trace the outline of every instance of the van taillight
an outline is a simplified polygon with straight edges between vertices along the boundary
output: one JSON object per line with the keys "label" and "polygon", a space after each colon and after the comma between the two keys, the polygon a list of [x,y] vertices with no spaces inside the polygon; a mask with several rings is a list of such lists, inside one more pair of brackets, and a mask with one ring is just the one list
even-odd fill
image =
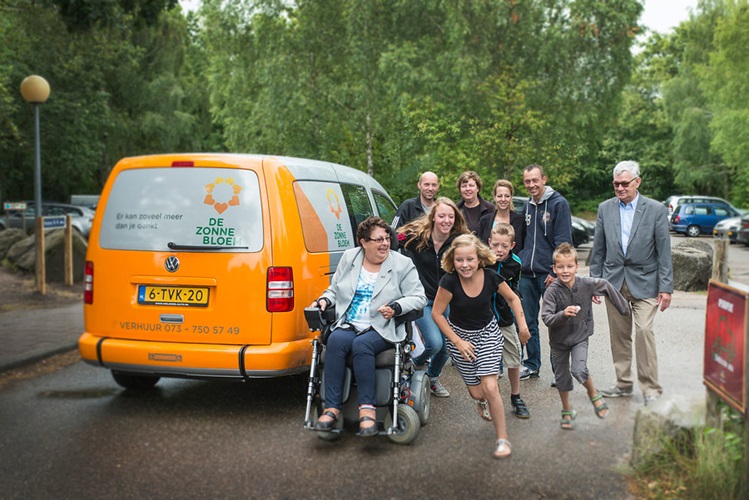
{"label": "van taillight", "polygon": [[86,261],[85,267],[84,282],[84,304],[92,304],[94,296],[93,295],[94,292],[93,287],[93,261]]}
{"label": "van taillight", "polygon": [[272,267],[268,269],[267,278],[267,310],[270,312],[285,312],[293,310],[294,306],[294,289],[292,268],[288,267]]}
{"label": "van taillight", "polygon": [[678,215],[674,216],[673,222],[675,223],[679,223],[680,221],[680,217],[681,216]]}
{"label": "van taillight", "polygon": [[172,163],[172,167],[194,167],[194,162],[192,161],[173,161]]}

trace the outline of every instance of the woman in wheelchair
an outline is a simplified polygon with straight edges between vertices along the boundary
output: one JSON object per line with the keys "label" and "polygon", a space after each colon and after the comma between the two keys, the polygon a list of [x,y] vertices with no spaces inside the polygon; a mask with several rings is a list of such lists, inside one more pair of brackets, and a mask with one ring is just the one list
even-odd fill
{"label": "woman in wheelchair", "polygon": [[369,217],[358,226],[356,237],[360,247],[347,250],[342,256],[330,285],[312,305],[323,310],[332,305],[336,305],[336,320],[327,341],[327,349],[324,367],[325,383],[325,407],[314,428],[318,431],[331,431],[341,415],[344,378],[347,357],[352,356],[354,376],[357,382],[359,410],[359,436],[378,435],[375,407],[375,356],[405,338],[404,329],[396,329],[395,317],[424,307],[427,302],[417,271],[411,259],[391,250],[391,230],[389,225],[380,217]]}

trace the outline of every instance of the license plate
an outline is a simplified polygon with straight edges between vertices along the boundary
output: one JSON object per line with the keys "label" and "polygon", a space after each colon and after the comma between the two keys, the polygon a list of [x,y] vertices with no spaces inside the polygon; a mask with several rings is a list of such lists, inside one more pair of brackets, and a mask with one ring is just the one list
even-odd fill
{"label": "license plate", "polygon": [[208,303],[209,289],[204,287],[188,287],[154,286],[140,285],[138,289],[138,303],[146,305],[190,306],[206,307]]}

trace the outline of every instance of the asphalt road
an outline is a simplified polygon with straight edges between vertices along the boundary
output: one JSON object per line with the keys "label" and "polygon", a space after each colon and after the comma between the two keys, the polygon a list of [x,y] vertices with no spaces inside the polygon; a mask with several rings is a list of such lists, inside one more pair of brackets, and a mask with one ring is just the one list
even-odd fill
{"label": "asphalt road", "polygon": [[[198,497],[309,498],[371,497],[398,498],[629,498],[626,475],[636,413],[643,408],[642,395],[610,401],[610,417],[597,419],[583,389],[577,386],[570,399],[578,412],[577,431],[559,429],[560,405],[557,391],[549,387],[549,366],[543,366],[541,378],[521,382],[522,394],[531,409],[532,419],[523,421],[508,415],[508,429],[513,448],[513,457],[501,462],[492,458],[494,435],[491,425],[481,420],[453,368],[448,366],[442,379],[453,395],[447,399],[433,398],[431,420],[410,446],[397,445],[382,437],[365,440],[348,431],[336,442],[325,442],[303,428],[305,397],[298,379],[255,380],[244,384],[162,379],[154,392],[137,395],[119,389],[105,370],[78,363],[52,374],[9,384],[0,389],[0,481],[3,498],[194,498]],[[672,307],[656,319],[661,378],[666,391],[659,403],[688,407],[689,401],[705,395],[702,383],[702,347],[705,294],[677,293]],[[604,306],[596,306],[596,334],[591,338],[589,367],[600,389],[613,381]],[[500,385],[507,402],[508,382],[504,378]],[[549,358],[543,341],[543,361]]]}

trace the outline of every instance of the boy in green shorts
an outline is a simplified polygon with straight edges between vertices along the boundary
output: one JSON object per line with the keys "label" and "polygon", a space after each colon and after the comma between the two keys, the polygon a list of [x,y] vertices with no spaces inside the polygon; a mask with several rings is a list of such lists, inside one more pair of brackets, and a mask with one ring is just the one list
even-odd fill
{"label": "boy in green shorts", "polygon": [[[524,419],[530,418],[530,413],[526,404],[520,396],[519,391],[520,370],[522,366],[521,353],[521,344],[527,343],[528,339],[519,338],[515,325],[513,313],[504,298],[499,294],[495,294],[492,306],[504,339],[503,363],[506,368],[511,387],[511,401],[514,415],[519,418]],[[512,226],[506,223],[497,223],[493,228],[488,242],[489,246],[497,258],[496,271],[502,276],[513,291],[519,295],[518,287],[521,269],[521,262],[518,256],[511,251],[515,245],[515,232]]]}

